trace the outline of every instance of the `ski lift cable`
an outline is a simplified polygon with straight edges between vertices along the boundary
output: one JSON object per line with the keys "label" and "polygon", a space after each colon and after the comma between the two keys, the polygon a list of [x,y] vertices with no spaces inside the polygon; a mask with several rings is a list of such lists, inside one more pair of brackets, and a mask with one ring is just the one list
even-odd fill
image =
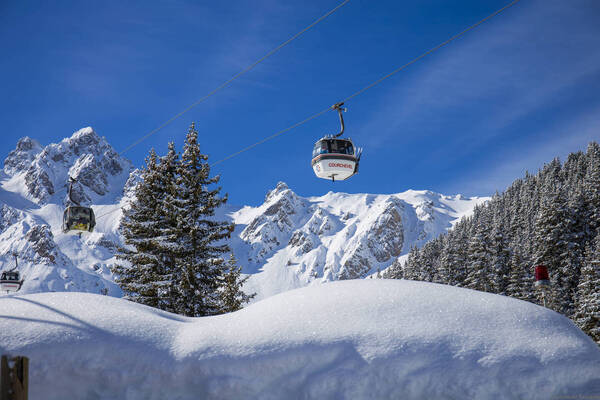
{"label": "ski lift cable", "polygon": [[[144,141],[145,140],[173,122],[183,115],[221,90],[228,86],[234,81],[254,68],[259,64],[276,53],[284,47],[296,39],[310,29],[334,13],[350,1],[351,0],[344,0],[335,7],[315,20],[313,22],[267,53],[229,79],[218,86],[210,92],[183,110],[166,121],[161,125],[131,144],[119,153],[121,156]],[[63,188],[55,192],[56,195],[67,189]]]}
{"label": "ski lift cable", "polygon": [[[522,0],[515,0],[479,21],[441,43],[432,48],[415,58],[387,74],[340,101],[335,103],[345,103],[384,81],[430,54],[436,51],[464,35],[490,19],[521,1]],[[211,167],[219,164],[249,150],[257,146],[275,138],[321,115],[334,108],[328,107],[294,124],[240,150],[226,157],[211,164]]]}
{"label": "ski lift cable", "polygon": [[[490,19],[508,9],[522,0],[513,0],[513,1],[460,32],[408,62],[366,86],[337,103],[341,102],[345,103],[377,85],[430,54],[436,51],[464,35]],[[317,112],[294,124],[258,141],[211,164],[210,167],[217,165],[275,138],[320,116],[334,108],[330,106],[318,112]],[[120,207],[100,215],[96,219],[100,219],[105,216],[113,213],[121,209]],[[346,3],[344,2],[335,9],[329,12],[331,13]]]}
{"label": "ski lift cable", "polygon": [[148,138],[173,122],[196,106],[203,102],[219,91],[228,86],[234,81],[280,50],[285,46],[322,21],[349,2],[351,0],[345,0],[317,19],[297,33],[279,45],[223,83],[218,86],[210,92],[180,112],[169,119],[161,125],[145,135],[119,153],[120,156],[138,145]]}

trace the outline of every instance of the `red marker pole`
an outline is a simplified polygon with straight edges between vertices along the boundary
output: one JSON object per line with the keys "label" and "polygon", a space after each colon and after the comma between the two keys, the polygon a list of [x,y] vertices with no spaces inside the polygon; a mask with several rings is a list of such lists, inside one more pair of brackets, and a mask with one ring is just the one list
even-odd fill
{"label": "red marker pole", "polygon": [[535,286],[541,289],[542,296],[543,306],[546,307],[546,290],[550,287],[550,283],[548,271],[547,267],[544,265],[535,266]]}

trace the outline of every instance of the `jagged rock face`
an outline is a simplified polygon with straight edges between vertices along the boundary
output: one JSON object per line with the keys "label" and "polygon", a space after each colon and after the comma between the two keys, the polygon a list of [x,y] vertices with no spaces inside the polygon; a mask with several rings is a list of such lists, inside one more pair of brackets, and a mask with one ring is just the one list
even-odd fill
{"label": "jagged rock face", "polygon": [[47,225],[35,225],[25,234],[25,238],[30,244],[35,253],[34,259],[37,263],[52,264],[56,263],[59,250],[54,242],[54,238],[49,226]]}
{"label": "jagged rock face", "polygon": [[289,237],[296,221],[297,216],[303,214],[304,205],[302,200],[294,193],[289,189],[285,183],[280,182],[275,189],[268,193],[262,206],[263,210],[262,214],[253,219],[241,233],[240,237],[251,246],[252,250],[249,255],[249,261],[255,262],[259,262],[268,254],[285,243],[289,242]]}
{"label": "jagged rock face", "polygon": [[474,205],[485,199],[465,199],[445,196],[425,191],[410,191],[394,195],[376,195],[332,193],[316,198],[303,198],[296,195],[284,184],[280,182],[275,189],[267,194],[264,204],[256,208],[246,207],[231,215],[236,223],[246,225],[238,237],[244,242],[234,251],[245,252],[243,245],[249,246],[248,271],[260,271],[250,276],[248,289],[259,292],[259,299],[281,291],[318,282],[363,278],[384,270],[406,254],[413,245],[419,246],[450,228],[468,208],[462,202],[470,202]]}
{"label": "jagged rock face", "polygon": [[26,216],[21,212],[5,204],[0,204],[0,234],[4,232],[7,228],[21,220]]}
{"label": "jagged rock face", "polygon": [[[336,275],[336,279],[354,279],[363,278],[373,271],[373,259],[378,263],[385,263],[396,258],[401,254],[404,242],[404,235],[401,214],[405,208],[399,199],[390,198],[375,210],[371,214],[365,223],[362,232],[350,241],[350,245],[346,248],[341,267]],[[335,266],[330,266],[331,270],[335,270]]]}
{"label": "jagged rock face", "polygon": [[15,149],[11,151],[4,161],[4,170],[7,175],[12,175],[19,171],[23,171],[28,169],[37,154],[41,152],[42,148],[39,142],[28,137],[24,137],[19,140]]}
{"label": "jagged rock face", "polygon": [[315,248],[315,244],[312,239],[310,235],[302,231],[298,230],[293,234],[288,243],[292,248],[298,248],[294,255],[300,256],[309,252]]}
{"label": "jagged rock face", "polygon": [[111,190],[110,181],[124,174],[128,174],[132,168],[130,162],[119,156],[104,138],[99,137],[92,128],[85,128],[76,132],[69,138],[63,140],[59,143],[49,145],[42,149],[39,143],[27,137],[19,141],[16,149],[11,152],[5,161],[5,173],[10,176],[23,175],[28,196],[39,204],[46,204],[52,196],[60,191],[66,193],[68,177],[73,177],[78,181],[73,188],[73,200],[83,203],[88,203],[94,199],[105,195]]}

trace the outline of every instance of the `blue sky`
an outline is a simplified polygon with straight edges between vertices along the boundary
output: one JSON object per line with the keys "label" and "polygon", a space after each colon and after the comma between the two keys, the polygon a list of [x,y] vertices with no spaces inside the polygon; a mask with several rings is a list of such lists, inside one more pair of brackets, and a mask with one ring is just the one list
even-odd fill
{"label": "blue sky", "polygon": [[[365,149],[359,174],[346,181],[333,183],[315,178],[309,165],[312,146],[318,138],[339,128],[333,111],[254,149],[214,167],[232,203],[257,205],[278,181],[284,181],[301,196],[321,195],[329,191],[391,193],[412,189],[427,189],[447,194],[486,195],[502,190],[527,170],[534,172],[553,157],[584,149],[589,141],[599,139],[600,123],[600,4],[595,0],[524,0],[470,33],[347,103],[346,134]],[[4,158],[22,135],[33,137],[45,145],[63,139],[82,127],[91,126],[119,152],[341,2],[336,1],[128,1],[26,2],[5,0],[0,3],[0,88],[0,157]],[[124,155],[139,167],[152,146],[162,155],[171,139],[181,148],[189,123],[196,122],[203,150],[213,162],[319,111],[363,87],[508,3],[504,0],[451,0],[381,1],[351,0],[348,4],[237,81]]]}

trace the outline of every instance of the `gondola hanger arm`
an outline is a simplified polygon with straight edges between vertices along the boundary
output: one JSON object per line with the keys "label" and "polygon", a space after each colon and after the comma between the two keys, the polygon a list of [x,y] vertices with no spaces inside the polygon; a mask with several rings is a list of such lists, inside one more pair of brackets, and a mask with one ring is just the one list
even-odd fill
{"label": "gondola hanger arm", "polygon": [[331,108],[337,110],[340,120],[341,128],[340,132],[332,136],[337,138],[343,134],[345,129],[345,126],[342,112],[346,112],[348,108],[341,108],[344,104],[344,102],[334,104]]}

